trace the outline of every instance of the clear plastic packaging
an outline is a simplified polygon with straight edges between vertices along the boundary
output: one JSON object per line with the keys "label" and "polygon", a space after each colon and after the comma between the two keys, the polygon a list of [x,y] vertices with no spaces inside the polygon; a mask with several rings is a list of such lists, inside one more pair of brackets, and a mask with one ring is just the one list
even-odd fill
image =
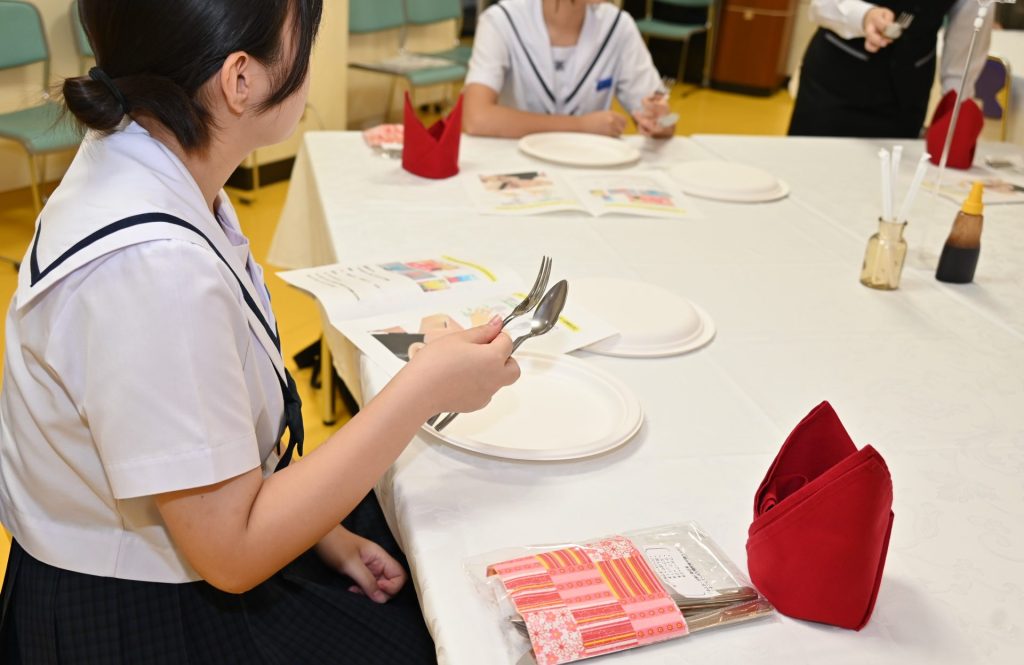
{"label": "clear plastic packaging", "polygon": [[684,636],[704,630],[773,615],[774,610],[714,542],[695,522],[686,523],[645,529],[575,543],[509,548],[473,557],[465,562],[480,591],[495,603],[495,620],[503,624],[511,663],[556,665]]}

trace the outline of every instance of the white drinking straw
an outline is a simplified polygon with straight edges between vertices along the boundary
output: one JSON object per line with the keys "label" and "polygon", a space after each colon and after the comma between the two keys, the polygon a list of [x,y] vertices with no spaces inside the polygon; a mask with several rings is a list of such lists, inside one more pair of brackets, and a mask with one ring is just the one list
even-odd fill
{"label": "white drinking straw", "polygon": [[930,154],[926,153],[921,156],[911,184],[906,194],[899,211],[899,215],[896,221],[906,221],[923,180],[925,174],[927,170],[927,163],[930,158]]}
{"label": "white drinking straw", "polygon": [[878,156],[880,160],[881,168],[882,217],[884,221],[892,221],[892,199],[890,154],[888,150],[880,149]]}
{"label": "white drinking straw", "polygon": [[891,166],[891,189],[893,196],[893,202],[895,202],[896,190],[899,176],[899,172],[903,149],[903,145],[895,145],[892,151]]}

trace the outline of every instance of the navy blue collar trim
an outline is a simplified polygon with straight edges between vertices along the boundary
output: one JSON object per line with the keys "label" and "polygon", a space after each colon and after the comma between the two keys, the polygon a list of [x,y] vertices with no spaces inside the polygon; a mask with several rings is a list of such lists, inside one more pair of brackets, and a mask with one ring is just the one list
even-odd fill
{"label": "navy blue collar trim", "polygon": [[[555,96],[541,75],[528,50],[511,16],[502,2],[496,6],[504,13],[527,60],[537,79],[546,95],[552,103],[557,103]],[[617,13],[614,21],[591,63],[571,93],[563,102],[567,105],[577,95],[604,52],[622,16],[621,8]]]}
{"label": "navy blue collar trim", "polygon": [[238,283],[246,303],[256,316],[265,331],[280,352],[280,340],[238,276],[225,258],[217,249],[209,238],[200,229],[181,219],[166,213],[153,212],[141,214],[125,218],[95,231],[76,243],[62,254],[43,270],[38,269],[37,248],[43,224],[41,219],[33,241],[30,256],[30,285],[34,286],[71,257],[98,241],[118,231],[148,223],[167,223],[188,229],[201,237],[228,268]]}

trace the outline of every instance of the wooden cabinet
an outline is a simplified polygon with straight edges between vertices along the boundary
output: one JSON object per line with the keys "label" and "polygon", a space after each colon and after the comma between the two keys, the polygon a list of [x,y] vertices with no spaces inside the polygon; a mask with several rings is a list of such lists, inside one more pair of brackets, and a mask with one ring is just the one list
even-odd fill
{"label": "wooden cabinet", "polygon": [[711,79],[712,87],[751,94],[769,95],[779,89],[784,82],[797,0],[725,0],[718,17],[715,51]]}

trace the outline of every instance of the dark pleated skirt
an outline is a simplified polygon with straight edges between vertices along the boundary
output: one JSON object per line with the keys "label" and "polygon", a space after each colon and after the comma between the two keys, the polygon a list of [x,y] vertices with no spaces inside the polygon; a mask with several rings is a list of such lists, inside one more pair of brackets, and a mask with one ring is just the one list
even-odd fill
{"label": "dark pleated skirt", "polygon": [[[134,665],[138,664],[171,665],[284,665],[328,663],[402,665],[436,662],[434,646],[425,625],[411,581],[387,604],[379,604],[347,590],[354,581],[325,566],[311,550],[258,587],[241,595],[227,594],[203,582],[180,584],[149,583],[93,576],[59,569],[34,559],[15,542],[12,546],[1,602],[8,606],[0,631],[0,662],[9,665]],[[406,561],[389,531],[372,492],[343,523],[350,530],[381,544],[407,568]]]}

